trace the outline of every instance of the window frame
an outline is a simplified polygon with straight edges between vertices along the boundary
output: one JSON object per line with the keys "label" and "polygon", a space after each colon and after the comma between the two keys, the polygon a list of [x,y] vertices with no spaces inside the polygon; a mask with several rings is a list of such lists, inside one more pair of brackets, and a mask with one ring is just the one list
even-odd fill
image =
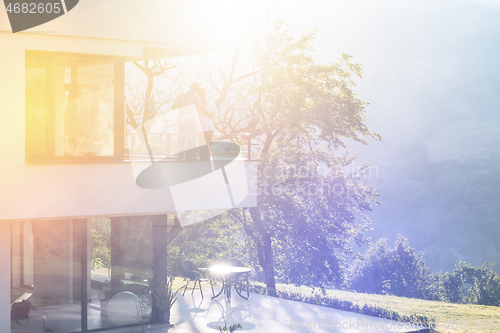
{"label": "window frame", "polygon": [[[27,164],[56,163],[78,163],[123,162],[125,153],[125,59],[121,57],[89,54],[54,52],[31,50],[26,50],[25,56],[25,71],[28,68],[44,68],[46,72],[45,76],[45,153],[41,154],[36,154],[28,150],[30,145],[29,120],[27,114],[27,104],[25,95],[25,160]],[[63,57],[69,59],[68,63],[72,68],[87,63],[92,63],[98,61],[106,61],[114,64],[114,102],[113,147],[113,156],[55,156],[55,149],[56,134],[55,121],[55,67],[56,57]],[[36,60],[41,62],[43,67],[37,67],[28,63],[32,57],[41,57],[43,60]]]}

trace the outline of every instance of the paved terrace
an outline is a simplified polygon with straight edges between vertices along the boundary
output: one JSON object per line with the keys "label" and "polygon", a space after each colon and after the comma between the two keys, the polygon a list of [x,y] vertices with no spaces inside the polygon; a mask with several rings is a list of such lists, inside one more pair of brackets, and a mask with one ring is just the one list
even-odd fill
{"label": "paved terrace", "polygon": [[[204,299],[202,299],[199,289],[195,290],[193,295],[188,288],[184,297],[179,291],[177,303],[173,306],[170,322],[175,326],[168,329],[164,327],[150,328],[147,332],[156,333],[162,332],[175,333],[216,333],[212,326],[224,325],[224,317],[227,318],[228,326],[235,323],[241,323],[243,328],[235,331],[245,333],[269,333],[273,332],[288,333],[307,332],[311,333],[356,332],[375,332],[379,333],[392,332],[415,332],[419,330],[415,327],[404,327],[402,323],[340,310],[250,293],[249,301],[242,299],[233,290],[230,304],[227,302],[223,294],[215,300],[211,300],[212,292],[208,289],[204,289]],[[216,294],[221,289],[215,289]]]}

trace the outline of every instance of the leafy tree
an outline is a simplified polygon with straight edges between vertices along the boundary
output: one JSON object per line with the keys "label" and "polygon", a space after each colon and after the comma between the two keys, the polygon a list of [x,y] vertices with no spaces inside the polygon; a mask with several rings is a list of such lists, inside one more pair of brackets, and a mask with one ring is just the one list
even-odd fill
{"label": "leafy tree", "polygon": [[[343,282],[342,270],[345,265],[344,256],[357,256],[350,244],[366,244],[364,233],[369,227],[370,220],[366,215],[378,196],[377,190],[366,185],[365,178],[370,169],[366,164],[350,173],[344,171],[355,159],[346,152],[338,153],[346,148],[346,139],[366,143],[365,137],[380,139],[378,135],[370,132],[364,123],[366,103],[356,97],[352,90],[355,86],[354,79],[361,76],[361,67],[351,61],[351,56],[344,54],[338,63],[315,64],[311,55],[314,31],[297,39],[291,36],[285,24],[277,22],[267,34],[261,34],[267,23],[254,21],[248,33],[236,47],[228,67],[209,61],[209,68],[216,69],[219,78],[212,72],[198,76],[208,78],[213,92],[219,93],[215,100],[220,114],[216,129],[230,139],[232,133],[251,133],[259,161],[259,206],[247,210],[230,212],[231,218],[240,221],[245,233],[255,245],[258,261],[264,273],[264,281],[271,290],[275,290],[275,276],[277,271],[282,280],[298,284],[304,283],[316,286],[339,285]],[[151,99],[154,76],[167,67],[159,63],[146,63],[140,68],[148,77],[144,107],[139,104],[134,109],[139,110],[143,118],[149,119],[153,112]],[[128,111],[128,123],[139,116]],[[253,47],[252,52],[247,48],[251,40]],[[172,240],[178,233],[180,228],[176,228]],[[275,267],[276,250],[279,261]],[[146,65],[152,70],[148,75]]]}
{"label": "leafy tree", "polygon": [[111,232],[111,226],[109,218],[96,218],[91,220],[91,265],[95,267],[100,267],[111,268],[111,240],[110,236]]}
{"label": "leafy tree", "polygon": [[465,303],[500,306],[500,278],[493,270],[494,264],[487,265],[485,262],[482,266],[473,267],[469,264],[460,260],[460,263],[456,265],[456,269],[452,272],[445,273],[443,283],[445,294],[445,298],[449,301],[455,303]]}
{"label": "leafy tree", "polygon": [[417,298],[429,298],[429,270],[425,265],[422,253],[415,253],[414,249],[410,247],[406,238],[399,236],[393,249],[387,246],[385,239],[379,239],[376,243],[372,244],[363,257],[355,261],[352,268],[352,275],[350,280],[351,288],[359,292],[375,293]]}
{"label": "leafy tree", "polygon": [[169,272],[174,275],[182,275],[186,273],[181,263],[185,259],[191,259],[198,267],[206,267],[229,258],[238,258],[248,267],[252,267],[258,271],[258,266],[252,254],[254,249],[252,244],[238,225],[226,214],[202,223],[195,224],[184,227],[180,233],[173,239],[168,248],[168,258]]}
{"label": "leafy tree", "polygon": [[353,265],[350,280],[350,287],[359,292],[381,294],[385,293],[385,289],[387,278],[388,276],[392,275],[390,264],[392,257],[392,251],[388,245],[387,247],[386,239],[380,239],[370,246],[363,257],[356,260]]}
{"label": "leafy tree", "polygon": [[[246,233],[256,244],[259,262],[264,272],[264,279],[268,289],[275,290],[275,252],[278,248],[281,262],[279,267],[288,281],[299,284],[304,283],[319,286],[333,283],[339,285],[342,280],[343,255],[355,256],[350,240],[360,245],[366,242],[363,232],[369,229],[369,220],[365,213],[370,210],[378,195],[375,188],[366,186],[364,179],[369,170],[367,164],[349,174],[342,170],[355,160],[346,153],[338,155],[338,148],[346,149],[345,138],[365,143],[365,137],[380,139],[379,135],[371,133],[364,123],[365,103],[356,97],[352,90],[355,85],[353,77],[361,77],[361,67],[350,61],[351,56],[344,54],[338,63],[315,64],[311,55],[314,31],[295,40],[289,33],[285,24],[278,22],[264,38],[254,43],[255,47],[253,59],[254,69],[250,79],[231,79],[230,75],[224,77],[223,86],[215,89],[221,92],[232,91],[226,87],[232,84],[241,91],[238,97],[241,103],[231,100],[225,105],[227,98],[219,102],[225,123],[219,124],[219,130],[228,130],[239,133],[247,132],[251,134],[259,149],[259,189],[258,206],[243,212],[232,212],[233,216],[241,222]],[[233,117],[224,117],[229,111]]]}

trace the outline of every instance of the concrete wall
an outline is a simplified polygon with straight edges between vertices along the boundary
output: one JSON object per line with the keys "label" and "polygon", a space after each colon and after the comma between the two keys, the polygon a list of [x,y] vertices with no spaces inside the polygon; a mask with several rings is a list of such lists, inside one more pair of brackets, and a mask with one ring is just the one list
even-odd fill
{"label": "concrete wall", "polygon": [[[58,36],[70,36],[146,42],[175,45],[177,50],[183,46],[193,46],[209,48],[215,45],[217,41],[216,26],[216,7],[212,1],[202,0],[104,0],[81,0],[73,9],[62,16],[36,27],[24,31],[16,34],[32,33],[37,34],[46,34]],[[9,20],[2,1],[0,5],[0,31],[11,31]]]}

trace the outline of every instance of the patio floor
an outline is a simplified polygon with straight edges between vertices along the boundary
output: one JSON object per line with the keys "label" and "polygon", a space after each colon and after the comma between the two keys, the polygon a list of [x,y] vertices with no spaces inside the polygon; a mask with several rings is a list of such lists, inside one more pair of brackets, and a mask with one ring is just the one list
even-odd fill
{"label": "patio floor", "polygon": [[[218,326],[241,324],[243,328],[235,331],[245,333],[278,333],[307,332],[311,333],[338,332],[418,332],[418,328],[393,321],[304,303],[251,293],[248,300],[239,297],[236,292],[232,292],[231,303],[227,302],[224,294],[212,301],[211,289],[203,289],[204,300],[198,288],[192,294],[189,288],[184,297],[180,291],[177,297],[177,302],[173,305],[170,321],[175,326],[171,327],[156,324],[145,327],[144,333],[215,333]],[[57,332],[75,332],[80,330],[80,309],[78,305],[63,307],[50,315],[47,320],[47,324]],[[26,333],[31,332],[41,332],[42,324],[41,319],[34,318],[25,326],[19,326],[12,322],[12,332]],[[96,327],[102,327],[102,318],[98,316],[96,310],[89,309],[89,328]],[[136,333],[141,332],[140,326],[110,329],[104,331],[111,333]],[[214,292],[219,293],[220,288],[216,288]],[[50,312],[49,308],[43,309]]]}
{"label": "patio floor", "polygon": [[[211,300],[211,290],[204,289],[204,299],[202,299],[199,289],[195,290],[193,296],[188,288],[184,297],[179,293],[177,302],[173,307],[170,320],[175,326],[169,329],[159,328],[149,332],[188,333],[194,333],[215,332],[213,326],[224,325],[224,317],[228,326],[239,323],[244,327],[235,332],[255,332],[260,333],[277,332],[281,333],[304,332],[330,332],[418,332],[418,327],[404,327],[404,324],[388,320],[314,305],[255,294],[250,294],[249,300],[242,299],[233,291],[230,304],[227,302],[223,294],[215,300]],[[215,289],[216,293],[221,289]]]}

